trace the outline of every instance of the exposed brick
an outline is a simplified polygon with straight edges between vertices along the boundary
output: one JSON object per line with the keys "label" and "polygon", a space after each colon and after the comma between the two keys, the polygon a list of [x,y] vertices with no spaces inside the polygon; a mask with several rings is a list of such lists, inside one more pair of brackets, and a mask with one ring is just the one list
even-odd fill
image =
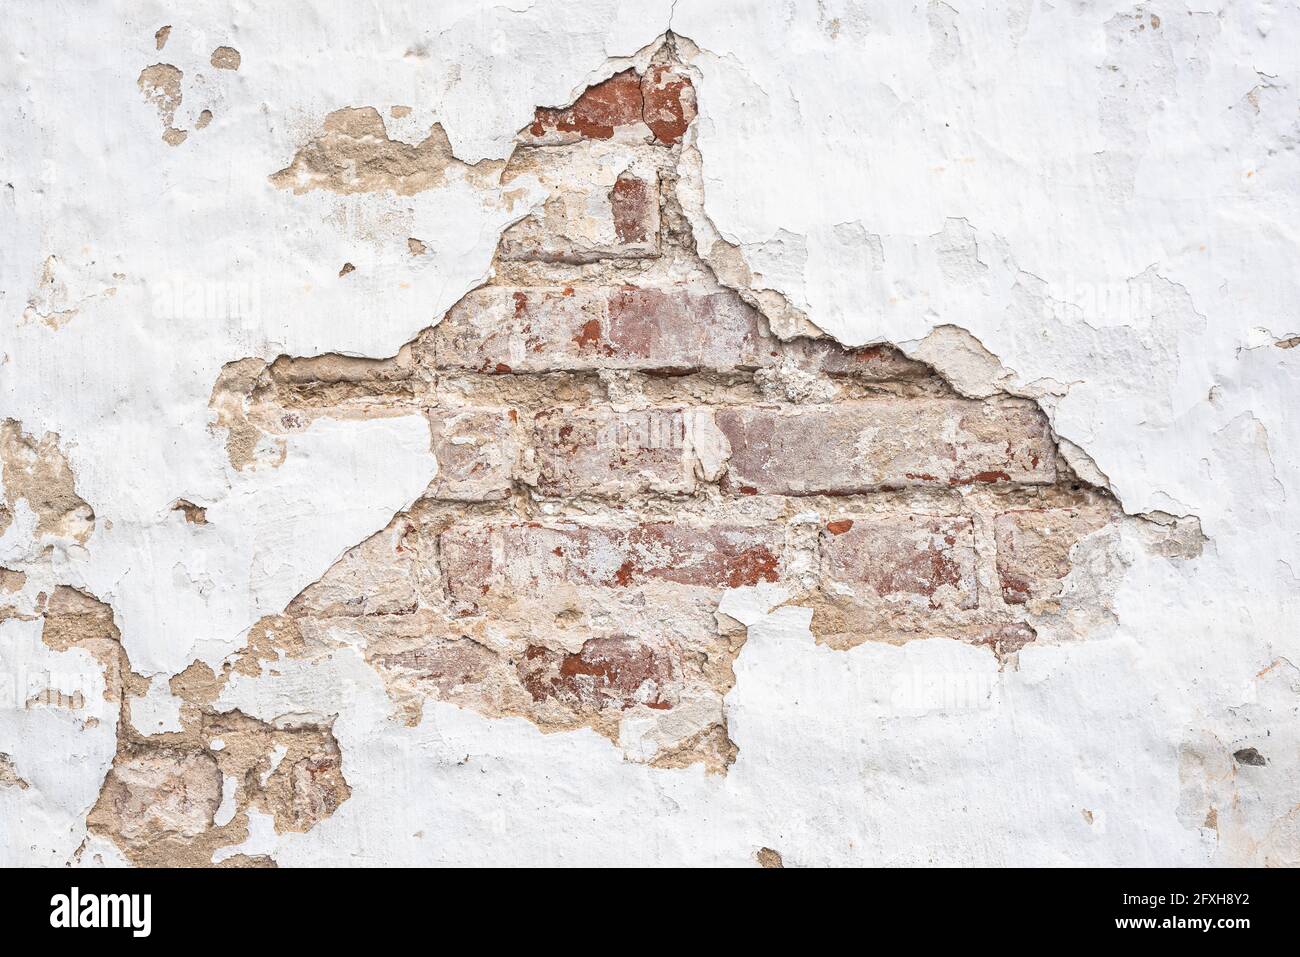
{"label": "exposed brick", "polygon": [[[271,435],[336,406],[349,416],[428,407],[438,474],[425,499],[339,562],[288,608],[283,650],[330,648],[343,641],[364,650],[405,720],[417,723],[429,698],[452,702],[491,717],[522,716],[548,730],[588,727],[649,766],[726,768],[738,752],[728,736],[724,703],[744,639],[744,624],[716,613],[722,589],[783,581],[820,643],[839,649],[940,637],[988,648],[1005,667],[1029,641],[1069,569],[1069,547],[1091,524],[1062,506],[1082,503],[1109,521],[1107,506],[1057,465],[1052,431],[1035,403],[1009,397],[958,399],[932,368],[885,344],[846,349],[831,338],[778,340],[762,311],[782,306],[775,291],[736,292],[719,284],[737,263],[700,257],[682,207],[705,186],[679,148],[695,115],[695,91],[685,68],[660,62],[600,82],[566,109],[540,109],[500,173],[501,186],[542,198],[501,237],[490,284],[476,289],[391,361],[333,356],[233,364],[214,400],[235,441],[254,447],[239,423]],[[326,748],[297,748],[276,777],[287,810],[276,814],[296,828],[330,812],[346,785]],[[1051,620],[1071,629],[1091,608],[1082,601]]]}
{"label": "exposed brick", "polygon": [[643,155],[634,155],[614,166],[592,154],[592,144],[580,143],[575,145],[525,151],[529,154],[546,153],[545,161],[529,166],[529,155],[521,159],[507,180],[530,173],[550,192],[547,201],[504,233],[497,253],[502,260],[581,264],[610,259],[644,259],[658,256],[660,223],[659,180],[654,147],[642,147]]}
{"label": "exposed brick", "polygon": [[658,201],[657,182],[652,183],[626,172],[618,177],[610,194],[611,210],[615,232],[619,244],[626,246],[645,243],[652,238],[652,229],[657,228],[658,214]]}
{"label": "exposed brick", "polygon": [[516,431],[517,414],[513,409],[493,408],[489,409],[434,409],[429,412],[433,452],[438,463],[438,473],[427,493],[433,497],[448,500],[471,501],[501,500],[509,496],[519,455],[519,447]]}
{"label": "exposed brick", "polygon": [[614,496],[649,491],[672,494],[691,492],[695,484],[693,441],[697,419],[706,419],[705,428],[712,425],[710,412],[697,410],[656,408],[624,412],[605,410],[548,410],[536,416],[534,444],[540,469],[538,488],[546,495],[566,495],[589,493]]}
{"label": "exposed brick", "polygon": [[683,70],[667,65],[654,65],[648,69],[642,83],[645,121],[658,141],[670,145],[678,143],[696,114],[695,92],[689,76]]}
{"label": "exposed brick", "polygon": [[1024,604],[1031,601],[1056,598],[1060,593],[1061,581],[1071,570],[1070,551],[1079,539],[1103,527],[1109,519],[1107,514],[1095,508],[1018,509],[998,515],[994,523],[997,554],[996,564],[1003,598],[1008,604]]}
{"label": "exposed brick", "polygon": [[890,515],[829,522],[821,538],[822,570],[826,584],[857,593],[864,584],[886,601],[936,607],[943,603],[966,609],[976,606],[977,588],[973,521],[967,517],[936,517],[920,515]]}
{"label": "exposed brick", "polygon": [[680,287],[665,288],[624,286],[609,288],[565,287],[484,287],[466,296],[431,333],[435,362],[439,367],[481,371],[531,373],[561,370],[628,369],[641,370],[732,369],[770,362],[776,346],[760,331],[757,314],[732,294],[700,292]]}
{"label": "exposed brick", "polygon": [[1047,484],[1055,480],[1054,449],[1045,419],[1032,403],[894,398],[800,408],[755,408],[718,410],[716,423],[732,445],[728,484],[742,491],[787,495],[850,494],[892,487],[953,486],[981,483]]}
{"label": "exposed brick", "polygon": [[559,652],[540,646],[530,646],[516,665],[522,683],[535,702],[552,700],[574,710],[600,711],[609,708],[625,710],[639,704],[658,710],[667,710],[674,705],[672,690],[674,667],[669,654],[634,637],[621,635],[587,640],[578,653]]}
{"label": "exposed brick", "polygon": [[636,71],[629,69],[587,89],[572,105],[566,108],[538,108],[534,120],[523,139],[546,143],[566,143],[582,138],[604,140],[612,138],[617,128],[643,122],[642,82]]}
{"label": "exposed brick", "polygon": [[597,350],[609,352],[609,359],[625,361],[632,368],[684,369],[703,368],[719,370],[759,364],[772,347],[759,327],[757,314],[729,293],[696,293],[689,290],[624,286],[610,291],[607,303],[607,320]]}
{"label": "exposed brick", "polygon": [[650,581],[709,588],[738,587],[779,579],[784,538],[780,526],[759,527],[728,525],[703,527],[665,523],[648,523],[622,528],[566,523],[465,524],[450,528],[439,537],[442,562],[449,592],[462,608],[472,608],[489,596],[505,598],[534,595],[563,584],[623,589]]}
{"label": "exposed brick", "polygon": [[699,290],[688,286],[648,287],[624,285],[611,287],[572,286],[526,287],[487,286],[469,293],[430,334],[435,364],[443,368],[504,373],[533,373],[562,370],[622,369],[675,371],[757,369],[789,360],[807,370],[870,381],[915,378],[928,374],[928,368],[883,345],[848,351],[829,340],[798,339],[784,343],[767,333],[758,313],[731,292]]}
{"label": "exposed brick", "polygon": [[478,683],[488,674],[497,659],[491,650],[467,637],[447,640],[435,640],[416,648],[377,655],[371,660],[384,670],[409,674],[419,680],[428,682],[444,694],[462,686]]}

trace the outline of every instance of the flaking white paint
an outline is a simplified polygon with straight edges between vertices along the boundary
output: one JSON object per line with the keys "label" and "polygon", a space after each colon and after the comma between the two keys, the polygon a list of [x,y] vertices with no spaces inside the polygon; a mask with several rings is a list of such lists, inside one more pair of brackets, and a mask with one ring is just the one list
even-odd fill
{"label": "flaking white paint", "polygon": [[[725,778],[623,763],[621,750],[588,731],[546,736],[522,719],[495,721],[435,703],[415,729],[395,724],[377,675],[356,655],[231,683],[220,702],[271,721],[286,714],[332,715],[353,797],[309,833],[278,835],[255,815],[246,850],[290,863],[746,863],[759,846],[777,847],[787,863],[1297,863],[1300,842],[1293,810],[1300,787],[1295,569],[1300,566],[1300,416],[1294,416],[1297,351],[1271,343],[1300,332],[1297,85],[1300,12],[1278,3],[1138,4],[747,2],[464,3],[356,8],[210,3],[16,7],[1,38],[3,206],[11,231],[0,253],[0,412],[33,433],[56,432],[98,523],[90,541],[37,557],[21,505],[0,549],[37,580],[82,586],[112,605],[133,667],[160,685],[196,658],[218,665],[260,615],[273,611],[421,492],[436,471],[421,420],[320,421],[290,440],[283,466],[236,474],[211,423],[207,397],[224,362],[333,351],[386,357],[484,277],[501,231],[541,198],[526,182],[515,196],[483,191],[460,177],[416,197],[295,195],[267,184],[333,108],[411,104],[389,133],[417,140],[436,119],[464,162],[503,157],[536,105],[561,105],[671,28],[692,41],[701,116],[692,129],[706,175],[699,222],[740,247],[754,275],[847,344],[890,340],[937,366],[971,394],[998,385],[1041,399],[1060,435],[1088,455],[1128,511],[1196,515],[1209,540],[1200,559],[1171,563],[1130,542],[1112,629],[1078,645],[1028,647],[1005,673],[988,653],[942,640],[836,652],[814,644],[798,609],[754,609],[727,710],[740,758]],[[61,711],[8,709],[0,717],[0,743],[30,787],[0,789],[0,845],[5,863],[60,863],[73,857],[114,747],[115,714],[90,729]],[[161,61],[183,69],[180,146],[162,143],[157,114],[135,87],[140,69]],[[43,649],[37,623],[0,620],[6,670],[69,662],[98,675],[87,655]],[[1224,757],[1249,743],[1270,763],[1233,772],[1229,785],[1188,777],[1187,752]],[[994,359],[985,362],[931,333],[948,324],[968,331]],[[180,496],[207,507],[208,526],[189,525],[168,509]],[[1231,800],[1239,810],[1216,831],[1202,825],[1203,804]],[[241,50],[238,72],[206,67],[218,44]],[[50,255],[66,294],[39,288]],[[84,862],[121,859],[97,840]],[[430,254],[413,263],[406,237],[428,243]],[[152,36],[166,22],[174,27],[163,52]],[[75,306],[54,328],[40,316]]]}

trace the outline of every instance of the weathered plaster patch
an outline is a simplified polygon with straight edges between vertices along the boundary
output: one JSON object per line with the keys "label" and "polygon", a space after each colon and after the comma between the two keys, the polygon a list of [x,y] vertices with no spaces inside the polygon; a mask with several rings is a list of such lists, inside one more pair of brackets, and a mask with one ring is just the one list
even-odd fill
{"label": "weathered plaster patch", "polygon": [[169,145],[177,146],[187,137],[186,131],[174,128],[173,122],[183,99],[181,87],[183,72],[172,64],[159,63],[144,68],[138,77],[137,85],[145,98],[155,106],[164,129],[163,138]]}
{"label": "weathered plaster patch", "polygon": [[36,522],[33,533],[36,538],[55,537],[84,545],[95,528],[95,516],[92,508],[76,493],[75,478],[59,445],[59,437],[49,432],[39,438],[24,432],[20,423],[12,419],[0,420],[0,477],[6,509],[0,516],[0,535],[12,520],[10,516],[21,500],[35,514]]}
{"label": "weathered plaster patch", "polygon": [[241,64],[241,55],[239,51],[229,46],[219,46],[213,52],[210,58],[210,62],[213,67],[224,70],[238,70]]}
{"label": "weathered plaster patch", "polygon": [[463,175],[476,173],[481,177],[490,176],[498,166],[489,163],[470,168],[456,160],[441,125],[435,124],[424,139],[416,145],[389,139],[382,115],[373,107],[339,109],[326,116],[319,136],[296,153],[291,164],[269,177],[272,185],[299,193],[320,189],[342,194],[388,191],[407,196],[437,187],[443,183],[450,167]]}
{"label": "weathered plaster patch", "polygon": [[[77,317],[82,306],[96,297],[111,297],[116,295],[117,288],[71,268],[56,256],[48,256],[42,264],[34,292],[30,296],[23,314],[23,322],[40,321],[56,332]],[[120,274],[113,274],[113,283],[126,278]]]}

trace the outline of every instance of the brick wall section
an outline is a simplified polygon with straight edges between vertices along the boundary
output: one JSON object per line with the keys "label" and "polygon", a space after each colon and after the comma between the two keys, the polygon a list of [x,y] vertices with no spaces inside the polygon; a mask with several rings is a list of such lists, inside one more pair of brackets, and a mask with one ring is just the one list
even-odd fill
{"label": "brick wall section", "polygon": [[1082,537],[1104,528],[1114,517],[1108,510],[1084,506],[1078,507],[1016,509],[998,515],[994,521],[998,579],[1003,600],[1009,604],[1019,605],[1056,599],[1061,594],[1061,582],[1071,570],[1070,548]]}
{"label": "brick wall section", "polygon": [[1044,417],[1033,404],[1011,400],[977,401],[946,399],[874,399],[829,405],[774,408],[725,409],[717,414],[718,425],[732,446],[728,483],[746,491],[785,495],[844,495],[892,488],[1004,483],[1039,485],[1051,484],[1055,478],[1055,449]]}
{"label": "brick wall section", "polygon": [[487,286],[473,291],[458,303],[423,341],[433,366],[442,371],[472,371],[501,374],[609,370],[631,370],[645,372],[750,371],[790,362],[807,371],[874,380],[891,381],[924,375],[923,368],[886,347],[844,350],[827,342],[802,340],[785,344],[768,333],[761,316],[732,292],[678,285],[619,285]]}
{"label": "brick wall section", "polygon": [[517,426],[517,414],[512,408],[433,408],[428,412],[432,438],[432,450],[439,464],[439,473],[428,493],[440,499],[468,501],[502,500],[509,497],[520,459],[520,439]]}
{"label": "brick wall section", "polygon": [[471,614],[496,590],[505,592],[504,602],[528,602],[540,592],[566,587],[627,589],[652,581],[702,589],[734,588],[778,581],[784,538],[777,526],[704,525],[662,522],[610,527],[586,523],[533,523],[454,525],[439,538],[448,593]]}
{"label": "brick wall section", "polygon": [[537,488],[541,494],[553,497],[584,495],[624,497],[641,493],[689,493],[696,487],[696,464],[692,440],[697,433],[714,428],[711,410],[659,407],[633,411],[553,409],[536,414],[532,438],[538,466]]}
{"label": "brick wall section", "polygon": [[676,200],[677,161],[695,109],[690,76],[666,60],[598,83],[569,108],[538,110],[503,178],[533,174],[553,191],[550,201],[504,234],[493,280],[468,295],[394,359],[366,365],[339,357],[280,361],[262,376],[246,404],[248,420],[266,432],[301,426],[314,415],[374,415],[418,408],[427,414],[440,472],[422,501],[348,556],[288,609],[293,631],[310,642],[345,633],[362,646],[410,721],[431,697],[496,715],[523,715],[547,730],[594,727],[636,760],[724,769],[734,757],[722,704],[745,632],[716,612],[725,589],[774,586],[813,610],[812,631],[834,647],[942,636],[972,642],[1009,661],[1060,613],[1074,544],[1119,518],[1111,500],[1077,481],[1060,460],[1047,422],[1035,403],[1007,396],[969,400],[887,345],[851,350],[827,340],[782,342],[771,334],[763,316],[718,283],[696,254]]}
{"label": "brick wall section", "polygon": [[937,608],[943,602],[961,609],[973,609],[979,604],[973,519],[966,517],[936,517],[898,512],[881,518],[843,519],[827,523],[821,539],[822,575],[829,581],[855,591],[868,591],[886,602],[901,602],[924,609]]}

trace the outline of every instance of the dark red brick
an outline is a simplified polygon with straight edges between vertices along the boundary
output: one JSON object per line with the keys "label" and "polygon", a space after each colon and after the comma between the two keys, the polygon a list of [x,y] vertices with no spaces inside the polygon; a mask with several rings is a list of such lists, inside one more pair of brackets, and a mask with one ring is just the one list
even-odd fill
{"label": "dark red brick", "polygon": [[658,205],[658,192],[656,186],[626,171],[618,177],[610,194],[610,201],[615,232],[619,243],[625,245],[644,243],[651,239],[650,230],[657,219],[657,209],[650,208]]}
{"label": "dark red brick", "polygon": [[550,134],[559,134],[562,141],[579,137],[604,140],[612,138],[616,128],[643,122],[642,80],[634,70],[626,70],[590,87],[568,108],[539,108],[527,133],[532,138],[545,141]]}
{"label": "dark red brick", "polygon": [[665,65],[654,65],[648,70],[642,82],[645,121],[659,142],[669,145],[679,143],[696,114],[695,90],[688,75],[680,69]]}

